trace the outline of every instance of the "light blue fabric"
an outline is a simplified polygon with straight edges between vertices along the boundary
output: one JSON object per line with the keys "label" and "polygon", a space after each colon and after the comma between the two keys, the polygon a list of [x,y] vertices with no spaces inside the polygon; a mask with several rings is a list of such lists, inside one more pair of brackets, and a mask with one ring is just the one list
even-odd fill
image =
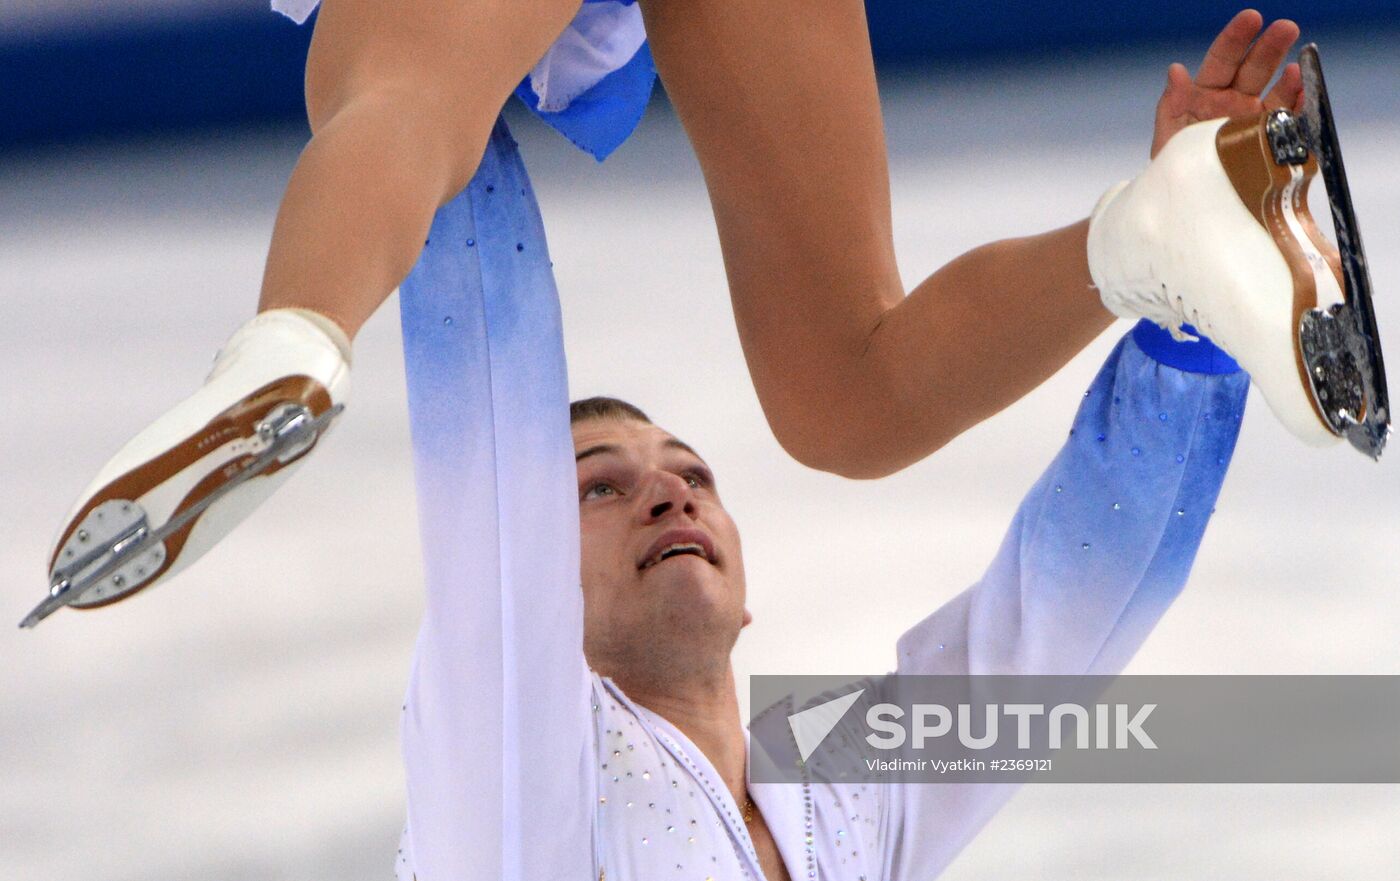
{"label": "light blue fabric", "polygon": [[559,112],[542,111],[528,77],[516,88],[516,95],[535,114],[580,149],[602,161],[629,137],[640,121],[653,91],[656,73],[648,45],[644,43],[628,63],[573,100],[568,108]]}
{"label": "light blue fabric", "polygon": [[[644,43],[628,63],[573,100],[568,108],[557,113],[540,110],[538,98],[527,76],[516,89],[516,96],[537,116],[576,146],[601,162],[628,138],[638,125],[652,94],[657,76],[648,43]],[[625,6],[635,5],[636,0],[584,0],[584,3],[616,2]]]}

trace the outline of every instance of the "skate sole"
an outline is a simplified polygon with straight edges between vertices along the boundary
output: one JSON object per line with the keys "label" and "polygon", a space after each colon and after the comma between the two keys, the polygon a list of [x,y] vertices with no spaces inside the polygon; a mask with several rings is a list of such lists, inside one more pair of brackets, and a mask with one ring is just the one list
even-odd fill
{"label": "skate sole", "polygon": [[[160,520],[153,530],[205,505],[162,539],[159,552],[147,558],[150,565],[137,576],[134,571],[97,579],[82,587],[65,605],[84,610],[102,607],[127,598],[161,581],[172,570],[193,561],[183,558],[192,532],[223,499],[208,501],[252,464],[267,447],[264,423],[272,412],[286,405],[303,407],[316,419],[332,410],[331,394],[320,382],[305,376],[293,376],[267,384],[217,415],[199,430],[103,486],[86,501],[64,529],[50,561],[50,582],[56,582],[67,557],[75,556],[75,548],[88,542],[79,532],[109,513],[123,512],[123,506],[134,506],[136,516],[156,516]],[[320,440],[317,432],[303,446],[277,458],[248,481],[271,476],[302,459]]]}
{"label": "skate sole", "polygon": [[1307,203],[1310,184],[1319,172],[1318,162],[1305,148],[1289,161],[1275,161],[1275,145],[1270,138],[1270,113],[1259,117],[1235,119],[1226,122],[1216,135],[1216,147],[1223,168],[1240,199],[1273,240],[1288,267],[1293,283],[1293,303],[1290,327],[1292,348],[1298,376],[1318,421],[1333,435],[1341,435],[1328,414],[1340,408],[1350,410],[1359,422],[1365,418],[1365,403],[1359,394],[1346,400],[1322,401],[1307,365],[1301,336],[1305,315],[1345,302],[1345,283],[1339,251],[1321,233]]}

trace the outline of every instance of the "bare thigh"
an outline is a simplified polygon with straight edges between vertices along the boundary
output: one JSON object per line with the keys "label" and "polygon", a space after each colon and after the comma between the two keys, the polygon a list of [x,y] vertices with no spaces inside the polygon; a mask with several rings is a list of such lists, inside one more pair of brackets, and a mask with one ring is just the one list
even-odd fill
{"label": "bare thigh", "polygon": [[406,112],[425,113],[450,147],[475,148],[465,161],[474,168],[496,115],[514,88],[564,29],[579,7],[579,0],[400,0],[323,0],[306,67],[306,99],[308,116],[314,134],[356,100],[368,94],[392,92],[402,101]]}
{"label": "bare thigh", "polygon": [[823,375],[836,350],[857,354],[883,313],[904,297],[893,252],[888,173],[880,107],[862,0],[641,0],[657,67],[698,155],[714,209],[738,328],[755,384],[770,419],[789,402],[805,398],[794,386]]}
{"label": "bare thigh", "polygon": [[414,265],[436,209],[459,192],[476,171],[496,116],[511,92],[571,20],[579,0],[324,0],[307,63],[306,103],[313,136],[295,168],[279,211],[264,277],[260,308],[304,307],[331,317],[352,337]]}

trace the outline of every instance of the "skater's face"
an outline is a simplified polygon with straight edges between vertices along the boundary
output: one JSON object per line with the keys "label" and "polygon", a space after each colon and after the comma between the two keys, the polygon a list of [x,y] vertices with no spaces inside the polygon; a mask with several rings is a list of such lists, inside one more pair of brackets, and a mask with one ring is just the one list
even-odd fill
{"label": "skater's face", "polygon": [[606,675],[617,675],[617,665],[658,664],[658,651],[676,662],[696,663],[707,657],[727,656],[741,628],[751,619],[744,607],[745,582],[737,526],[722,505],[712,471],[689,446],[653,424],[632,419],[607,417],[583,420],[573,425],[580,511],[582,580],[585,604],[585,648],[591,664]]}

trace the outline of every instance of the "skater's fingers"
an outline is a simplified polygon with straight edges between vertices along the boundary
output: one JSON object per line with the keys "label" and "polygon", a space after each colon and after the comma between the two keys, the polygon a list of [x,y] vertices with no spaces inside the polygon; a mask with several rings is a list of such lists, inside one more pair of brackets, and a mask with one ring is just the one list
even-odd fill
{"label": "skater's fingers", "polygon": [[1193,81],[1186,66],[1178,62],[1170,65],[1167,72],[1167,81],[1164,94],[1168,97],[1179,100],[1184,100],[1185,96],[1189,95],[1193,85]]}
{"label": "skater's fingers", "polygon": [[1176,117],[1189,113],[1191,97],[1195,89],[1190,73],[1183,64],[1175,63],[1168,67],[1166,84],[1158,106],[1159,116],[1163,113],[1170,117]]}
{"label": "skater's fingers", "polygon": [[1256,96],[1263,92],[1297,40],[1300,33],[1298,26],[1292,21],[1284,19],[1274,22],[1267,28],[1247,54],[1233,81],[1233,88],[1245,94]]}
{"label": "skater's fingers", "polygon": [[1250,47],[1263,25],[1262,14],[1249,8],[1237,14],[1217,36],[1209,48],[1196,77],[1197,85],[1208,88],[1225,88],[1233,83],[1241,63],[1245,59]]}
{"label": "skater's fingers", "polygon": [[1299,105],[1302,97],[1303,87],[1301,72],[1298,64],[1294,63],[1286,66],[1280,78],[1264,99],[1265,109],[1274,110],[1295,110]]}
{"label": "skater's fingers", "polygon": [[1192,95],[1195,88],[1189,72],[1185,66],[1179,63],[1174,63],[1168,68],[1167,81],[1162,96],[1157,105],[1153,141],[1150,154],[1153,158],[1172,136],[1188,123],[1190,116]]}

